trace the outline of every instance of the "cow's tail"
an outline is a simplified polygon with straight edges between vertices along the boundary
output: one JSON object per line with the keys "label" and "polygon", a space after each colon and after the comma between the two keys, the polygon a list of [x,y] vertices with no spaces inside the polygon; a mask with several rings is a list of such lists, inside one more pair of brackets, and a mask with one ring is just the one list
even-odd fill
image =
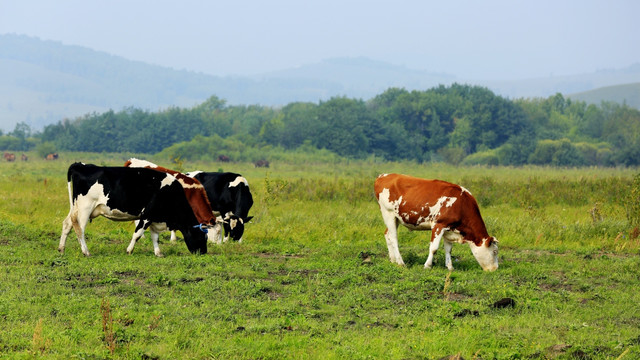
{"label": "cow's tail", "polygon": [[68,183],[68,193],[69,199],[70,209],[73,208],[72,190],[72,186],[70,180]]}
{"label": "cow's tail", "polygon": [[69,199],[70,209],[73,209],[73,195],[72,182],[72,178],[73,168],[77,166],[78,163],[73,163],[69,168],[67,173],[67,177],[68,193]]}

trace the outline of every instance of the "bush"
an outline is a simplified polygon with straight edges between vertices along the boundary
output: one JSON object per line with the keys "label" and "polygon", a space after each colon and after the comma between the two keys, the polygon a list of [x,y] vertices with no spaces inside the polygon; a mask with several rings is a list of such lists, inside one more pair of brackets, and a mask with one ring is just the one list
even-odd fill
{"label": "bush", "polygon": [[571,141],[567,139],[555,140],[539,140],[534,151],[529,158],[529,162],[533,164],[543,165],[564,166],[580,166],[585,165],[585,160],[582,154]]}
{"label": "bush", "polygon": [[488,165],[495,166],[499,165],[499,158],[495,150],[487,150],[472,154],[468,156],[462,161],[461,165]]}
{"label": "bush", "polygon": [[44,142],[39,144],[38,144],[35,149],[35,150],[39,157],[44,158],[49,154],[57,152],[57,150],[55,146],[52,142]]}

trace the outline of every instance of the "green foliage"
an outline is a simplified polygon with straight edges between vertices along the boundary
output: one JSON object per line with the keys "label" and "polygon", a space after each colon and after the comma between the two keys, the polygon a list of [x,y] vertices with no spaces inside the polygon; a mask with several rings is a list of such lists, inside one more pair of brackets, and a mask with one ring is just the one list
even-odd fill
{"label": "green foliage", "polygon": [[23,122],[18,122],[13,131],[5,135],[0,132],[0,149],[18,151],[27,151],[32,149],[37,143],[37,139],[32,137],[32,131],[29,125]]}
{"label": "green foliage", "polygon": [[499,162],[499,157],[496,150],[487,150],[485,151],[477,152],[468,156],[462,161],[462,165],[490,165],[494,166],[499,165],[500,161]]}
{"label": "green foliage", "polygon": [[[255,105],[230,105],[215,96],[190,109],[171,108],[154,113],[133,108],[94,114],[48,126],[37,137],[42,143],[53,143],[58,150],[105,152],[123,151],[177,155],[192,159],[212,159],[222,152],[232,153],[237,162],[261,158],[272,149],[295,150],[305,145],[354,159],[374,156],[388,160],[443,161],[458,165],[468,156],[467,164],[494,164],[519,166],[527,164],[562,166],[640,166],[640,110],[607,102],[597,106],[565,98],[560,93],[545,99],[521,99],[512,101],[496,95],[487,89],[476,86],[454,84],[422,91],[391,88],[368,101],[337,97],[317,103],[291,103],[279,109]],[[28,137],[30,129],[19,126],[8,136],[0,136],[0,148],[29,148]]]}
{"label": "green foliage", "polygon": [[39,144],[35,147],[36,154],[37,153],[40,158],[44,158],[49,154],[58,152],[55,146],[52,142],[44,142]]}
{"label": "green foliage", "polygon": [[568,139],[562,139],[560,140],[540,140],[536,146],[535,150],[530,156],[529,161],[533,164],[540,164],[538,165],[549,164],[555,166],[581,166],[586,164],[585,159],[575,145],[571,143]]}

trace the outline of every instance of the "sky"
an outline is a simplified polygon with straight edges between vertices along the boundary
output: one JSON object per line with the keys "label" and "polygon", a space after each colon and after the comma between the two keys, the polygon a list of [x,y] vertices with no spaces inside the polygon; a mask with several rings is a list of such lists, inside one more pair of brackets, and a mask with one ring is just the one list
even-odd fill
{"label": "sky", "polygon": [[220,76],[246,76],[288,69],[340,57],[364,57],[417,70],[454,75],[460,78],[483,80],[511,80],[587,73],[607,69],[619,69],[640,62],[640,1],[634,0],[435,0],[326,0],[318,1],[296,0],[199,0],[99,0],[0,0],[0,34],[21,34],[89,48],[133,60]]}

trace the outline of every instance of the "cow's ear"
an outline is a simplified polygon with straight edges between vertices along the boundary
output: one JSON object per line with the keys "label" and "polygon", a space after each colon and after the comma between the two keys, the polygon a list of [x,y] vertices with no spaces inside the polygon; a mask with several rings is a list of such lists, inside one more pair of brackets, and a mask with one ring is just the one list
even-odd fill
{"label": "cow's ear", "polygon": [[250,216],[246,217],[243,221],[243,223],[248,223],[253,217],[254,216]]}

